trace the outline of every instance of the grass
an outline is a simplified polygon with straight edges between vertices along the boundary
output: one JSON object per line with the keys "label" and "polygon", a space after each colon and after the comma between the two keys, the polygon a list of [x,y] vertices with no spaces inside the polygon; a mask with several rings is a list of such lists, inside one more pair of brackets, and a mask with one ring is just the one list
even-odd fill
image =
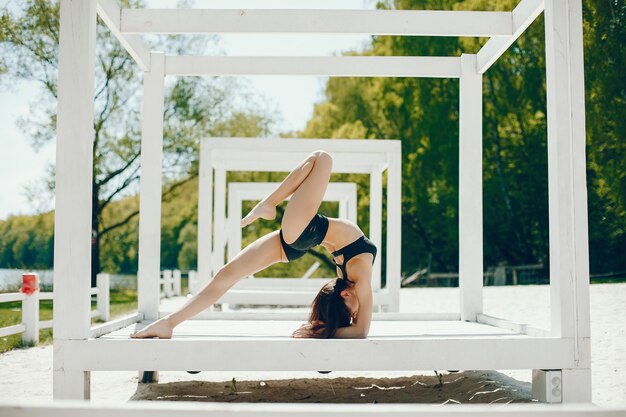
{"label": "grass", "polygon": [[[110,291],[110,315],[111,319],[136,311],[137,307],[137,291],[128,289],[115,289]],[[21,302],[12,302],[10,303],[0,303],[0,328],[21,323]],[[22,342],[22,334],[17,334],[0,338],[0,354],[13,349],[33,347],[33,343],[26,343]],[[40,303],[40,321],[53,319],[53,302],[50,300],[42,300]],[[40,333],[39,345],[48,344],[52,342],[52,329],[42,329]],[[103,322],[95,317],[92,321],[92,325]],[[96,304],[95,300],[91,302],[92,310],[96,308]]]}

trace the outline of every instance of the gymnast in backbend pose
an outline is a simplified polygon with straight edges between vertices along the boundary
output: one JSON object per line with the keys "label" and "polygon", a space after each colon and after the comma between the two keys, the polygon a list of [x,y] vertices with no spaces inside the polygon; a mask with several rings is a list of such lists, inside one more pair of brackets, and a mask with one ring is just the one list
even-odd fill
{"label": "gymnast in backbend pose", "polygon": [[342,219],[328,218],[317,213],[331,176],[332,157],[324,151],[316,151],[311,154],[290,173],[275,191],[254,207],[250,213],[241,220],[241,227],[245,227],[257,219],[274,219],[276,215],[276,206],[290,196],[281,223],[281,229],[267,234],[246,247],[234,258],[220,269],[209,284],[191,298],[178,310],[135,333],[130,337],[139,338],[155,337],[171,338],[173,329],[180,323],[196,315],[216,302],[226,291],[243,278],[279,262],[288,262],[302,257],[309,249],[320,244],[332,253],[338,276],[323,286],[313,301],[308,323],[303,325],[293,333],[293,337],[332,338],[364,338],[368,335],[373,310],[371,282],[372,266],[377,250],[375,246],[354,223]]}

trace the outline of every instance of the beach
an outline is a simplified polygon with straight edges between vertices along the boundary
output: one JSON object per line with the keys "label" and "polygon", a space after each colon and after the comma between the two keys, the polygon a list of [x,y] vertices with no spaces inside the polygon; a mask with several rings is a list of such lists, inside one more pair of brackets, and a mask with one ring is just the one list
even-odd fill
{"label": "beach", "polygon": [[[158,384],[138,384],[137,372],[91,372],[92,403],[119,404],[129,401],[144,400],[249,402],[352,402],[383,403],[408,402],[437,404],[462,403],[507,403],[531,401],[530,388],[531,370],[438,371],[438,377],[432,369],[418,372],[333,372],[329,374],[298,372],[203,372],[196,374],[181,372],[160,372]],[[623,317],[626,312],[626,283],[618,284],[595,284],[590,286],[591,319],[592,387],[594,404],[602,406],[626,405],[626,328]],[[19,401],[52,401],[52,345],[10,351],[0,356],[0,402]],[[484,287],[484,313],[490,315],[549,329],[549,286],[548,285]],[[409,288],[401,290],[401,312],[457,312],[459,308],[459,288]]]}

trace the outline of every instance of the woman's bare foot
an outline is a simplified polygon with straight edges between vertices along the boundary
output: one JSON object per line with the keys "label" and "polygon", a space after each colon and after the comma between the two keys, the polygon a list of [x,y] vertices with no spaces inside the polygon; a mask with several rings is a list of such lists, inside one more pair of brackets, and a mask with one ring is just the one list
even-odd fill
{"label": "woman's bare foot", "polygon": [[131,338],[148,338],[157,337],[161,339],[171,339],[173,331],[173,327],[165,317],[152,323],[143,329],[130,335]]}
{"label": "woman's bare foot", "polygon": [[276,216],[276,207],[268,202],[262,201],[254,207],[250,212],[250,213],[243,218],[240,223],[241,227],[245,227],[255,221],[256,219],[261,218],[268,220],[273,220]]}

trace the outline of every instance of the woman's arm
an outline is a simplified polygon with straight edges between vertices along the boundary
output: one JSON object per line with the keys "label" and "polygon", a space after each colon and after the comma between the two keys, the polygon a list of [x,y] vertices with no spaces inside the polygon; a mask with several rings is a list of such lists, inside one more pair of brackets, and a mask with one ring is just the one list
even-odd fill
{"label": "woman's arm", "polygon": [[369,332],[372,317],[373,307],[373,299],[371,283],[371,263],[368,266],[367,262],[372,262],[365,259],[355,259],[351,261],[350,270],[348,275],[354,283],[354,288],[359,304],[357,315],[351,326],[338,328],[335,334],[334,338],[366,338]]}

